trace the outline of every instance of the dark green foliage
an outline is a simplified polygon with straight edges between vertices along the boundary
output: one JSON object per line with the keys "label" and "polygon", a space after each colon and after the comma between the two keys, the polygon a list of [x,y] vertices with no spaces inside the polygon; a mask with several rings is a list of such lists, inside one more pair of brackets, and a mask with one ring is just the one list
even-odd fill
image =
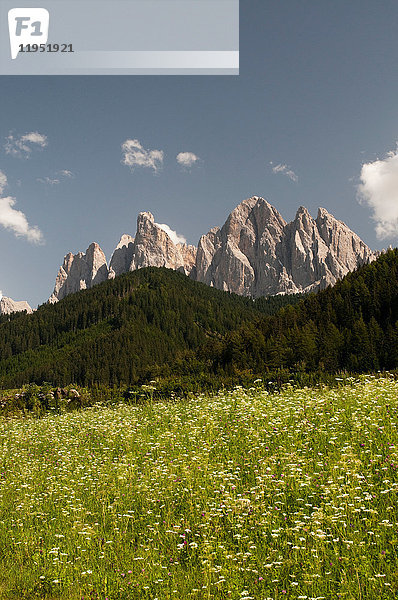
{"label": "dark green foliage", "polygon": [[383,369],[390,370],[398,367],[398,250],[394,249],[380,256],[378,260],[351,273],[333,287],[301,300],[297,306],[286,306],[277,315],[267,317],[254,327],[245,324],[227,336],[213,358],[215,368],[226,373],[236,373],[248,368],[255,374],[279,368],[287,369],[291,372],[310,372],[316,370],[331,372],[342,370],[358,373]]}
{"label": "dark green foliage", "polygon": [[192,372],[193,364],[200,370],[194,352],[209,340],[221,340],[229,331],[237,329],[242,323],[258,321],[262,314],[270,314],[288,302],[297,302],[298,298],[261,299],[256,301],[220,291],[191,280],[183,274],[166,269],[150,268],[125,274],[88,290],[71,295],[55,305],[43,305],[33,315],[17,314],[3,318],[0,324],[0,386],[4,388],[48,381],[61,386],[71,382],[91,386],[96,383],[114,385],[138,383],[151,371],[183,362],[185,371]]}
{"label": "dark green foliage", "polygon": [[336,374],[398,369],[398,250],[392,250],[380,256],[378,260],[351,273],[332,288],[306,297],[279,296],[254,300],[226,293],[193,281],[182,274],[167,269],[149,268],[126,274],[88,290],[72,295],[55,305],[42,305],[34,315],[16,315],[0,320],[0,388],[18,387],[28,383],[42,384],[45,380],[63,387],[72,382],[84,386],[131,387],[129,401],[142,397],[142,385],[156,379],[155,397],[203,391],[214,391],[223,386],[250,385],[259,377],[277,387],[289,381],[305,385],[321,381],[328,382]]}

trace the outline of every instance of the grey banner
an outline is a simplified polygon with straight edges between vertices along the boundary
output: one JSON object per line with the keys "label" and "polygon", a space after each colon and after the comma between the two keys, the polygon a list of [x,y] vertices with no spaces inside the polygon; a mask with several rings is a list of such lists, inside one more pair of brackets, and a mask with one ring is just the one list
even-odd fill
{"label": "grey banner", "polygon": [[226,74],[235,75],[239,73],[239,0],[22,0],[20,5],[4,0],[0,0],[0,75],[64,75],[115,74],[119,75],[172,74]]}

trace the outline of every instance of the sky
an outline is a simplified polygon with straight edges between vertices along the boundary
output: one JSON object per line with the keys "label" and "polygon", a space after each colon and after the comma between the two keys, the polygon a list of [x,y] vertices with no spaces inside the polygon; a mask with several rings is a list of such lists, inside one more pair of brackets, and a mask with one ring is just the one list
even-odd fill
{"label": "sky", "polygon": [[46,301],[52,292],[56,275],[66,252],[84,251],[93,240],[99,243],[108,259],[123,233],[135,234],[137,213],[146,209],[193,245],[213,226],[223,224],[231,211],[244,199],[254,195],[265,197],[288,220],[293,219],[298,206],[305,205],[314,217],[320,205],[346,223],[374,250],[398,244],[398,42],[398,5],[395,0],[332,0],[240,0],[240,76],[0,76],[0,290],[15,300],[26,300],[34,307]]}

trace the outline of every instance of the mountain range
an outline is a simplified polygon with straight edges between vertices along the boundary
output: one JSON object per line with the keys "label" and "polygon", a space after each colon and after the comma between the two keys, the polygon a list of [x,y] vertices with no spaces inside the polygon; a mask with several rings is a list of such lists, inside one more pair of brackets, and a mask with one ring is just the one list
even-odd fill
{"label": "mountain range", "polygon": [[[123,234],[108,264],[105,254],[97,243],[90,244],[85,253],[67,253],[58,272],[49,302],[55,303],[72,293],[89,288],[124,273],[147,267],[164,267],[182,272],[192,279],[222,290],[256,298],[269,295],[301,293],[324,289],[360,266],[374,260],[380,254],[373,251],[346,225],[323,208],[319,209],[315,220],[305,207],[299,207],[294,220],[288,223],[270,203],[261,197],[253,196],[240,203],[231,213],[222,227],[215,227],[201,237],[197,247],[174,241],[164,226],[156,223],[153,215],[149,212],[142,212],[138,214],[136,235]],[[0,302],[0,315],[19,310],[32,311],[27,303],[5,299]]]}
{"label": "mountain range", "polygon": [[71,293],[88,288],[123,273],[150,266],[170,268],[184,273],[193,279],[219,289],[250,297],[317,291],[335,283],[349,272],[377,258],[378,254],[374,252],[346,225],[323,208],[319,208],[317,218],[313,218],[305,207],[300,207],[293,221],[288,224],[276,209],[263,198],[255,196],[245,200],[232,211],[222,228],[215,227],[199,239],[198,247],[174,242],[166,231],[156,222],[151,212],[141,212],[138,216],[136,233],[134,237],[128,234],[123,235],[112,256],[108,267],[105,255],[97,243],[92,243],[84,253],[67,254],[56,278],[54,289],[49,301],[54,303]]}

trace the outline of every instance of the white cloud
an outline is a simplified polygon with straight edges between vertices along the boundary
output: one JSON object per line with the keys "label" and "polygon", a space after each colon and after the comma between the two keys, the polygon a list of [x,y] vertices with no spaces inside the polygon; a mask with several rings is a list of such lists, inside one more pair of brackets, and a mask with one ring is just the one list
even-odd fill
{"label": "white cloud", "polygon": [[[0,225],[9,230],[13,231],[17,237],[24,237],[29,241],[35,243],[43,243],[43,237],[42,233],[38,227],[31,227],[24,213],[14,208],[16,202],[15,198],[9,197],[0,197]],[[0,194],[2,194],[7,184],[7,178],[4,173],[0,171]]]}
{"label": "white cloud", "polygon": [[0,195],[2,194],[7,185],[7,176],[3,173],[5,172],[0,171]]}
{"label": "white cloud", "polygon": [[156,173],[163,165],[164,153],[160,150],[146,150],[137,139],[128,139],[121,145],[123,156],[122,163],[127,166],[133,171],[136,167],[152,168]]}
{"label": "white cloud", "polygon": [[51,177],[37,178],[37,181],[44,184],[51,185],[57,185],[61,183],[61,180],[66,179],[74,178],[74,174],[71,171],[67,170],[61,170],[54,175],[56,176]]}
{"label": "white cloud", "polygon": [[164,231],[166,232],[173,242],[175,244],[182,243],[180,244],[185,244],[187,243],[186,238],[170,228],[167,224],[155,224],[159,227]]}
{"label": "white cloud", "polygon": [[63,177],[68,178],[74,178],[74,174],[69,170],[62,170],[58,173]]}
{"label": "white cloud", "polygon": [[46,177],[42,178],[37,178],[37,181],[44,184],[53,185],[57,185],[60,183],[60,179],[56,178]]}
{"label": "white cloud", "polygon": [[[286,164],[281,163],[272,167],[272,170],[274,174],[282,174],[286,176],[294,182],[298,182],[298,177],[294,171]],[[273,165],[272,161],[270,164]]]}
{"label": "white cloud", "polygon": [[372,218],[376,223],[375,229],[378,238],[382,239],[394,237],[398,236],[398,150],[387,153],[384,159],[377,159],[376,161],[363,164],[360,176],[360,183],[358,186],[358,198],[359,202],[367,204],[373,211]]}
{"label": "white cloud", "polygon": [[0,198],[0,225],[14,232],[17,237],[24,237],[29,241],[35,243],[41,243],[43,240],[43,236],[39,228],[30,226],[24,213],[13,208],[16,203],[15,198],[9,197]]}
{"label": "white cloud", "polygon": [[7,154],[21,158],[28,158],[34,148],[44,148],[48,145],[47,136],[43,135],[38,132],[30,132],[19,136],[14,136],[13,134],[9,134],[6,139],[5,150]]}
{"label": "white cloud", "polygon": [[176,157],[177,162],[182,166],[186,168],[190,168],[191,167],[200,160],[198,156],[191,152],[180,152]]}

